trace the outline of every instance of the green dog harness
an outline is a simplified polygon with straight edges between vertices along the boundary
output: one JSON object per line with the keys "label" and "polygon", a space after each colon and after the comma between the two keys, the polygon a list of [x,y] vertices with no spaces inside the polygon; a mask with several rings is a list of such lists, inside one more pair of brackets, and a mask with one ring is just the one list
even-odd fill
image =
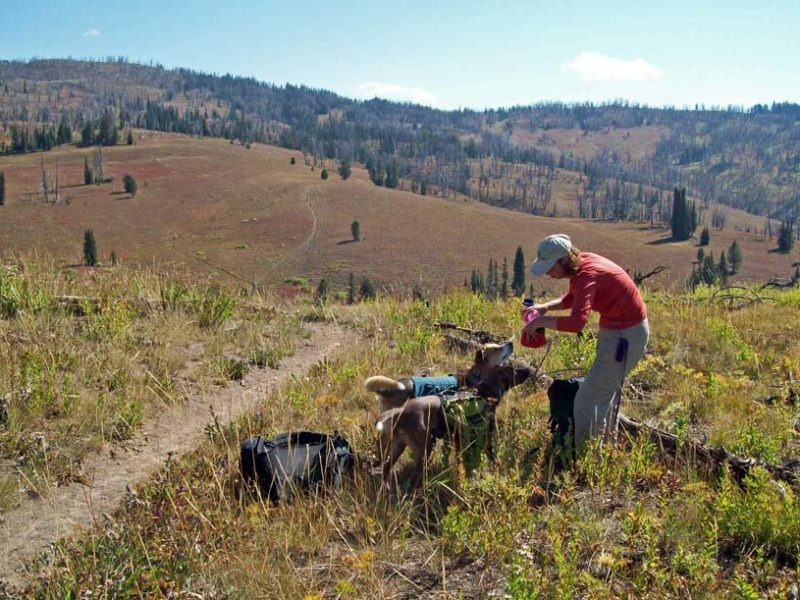
{"label": "green dog harness", "polygon": [[448,430],[451,434],[460,430],[461,442],[461,450],[465,467],[468,474],[479,466],[481,457],[487,446],[489,433],[489,417],[490,405],[483,397],[470,393],[447,392],[440,394]]}

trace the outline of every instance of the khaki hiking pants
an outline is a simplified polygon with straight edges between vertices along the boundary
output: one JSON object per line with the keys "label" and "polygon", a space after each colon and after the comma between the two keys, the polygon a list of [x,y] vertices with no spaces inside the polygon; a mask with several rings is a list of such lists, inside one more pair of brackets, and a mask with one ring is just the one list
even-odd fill
{"label": "khaki hiking pants", "polygon": [[[613,413],[614,401],[627,374],[643,357],[649,336],[649,324],[646,318],[641,323],[625,329],[619,330],[600,328],[597,343],[596,358],[588,374],[577,392],[574,405],[574,428],[577,448],[581,449],[588,437],[616,432],[616,417]],[[628,344],[627,351],[620,362],[616,360],[621,337],[627,339]],[[607,423],[613,417],[615,423]]]}

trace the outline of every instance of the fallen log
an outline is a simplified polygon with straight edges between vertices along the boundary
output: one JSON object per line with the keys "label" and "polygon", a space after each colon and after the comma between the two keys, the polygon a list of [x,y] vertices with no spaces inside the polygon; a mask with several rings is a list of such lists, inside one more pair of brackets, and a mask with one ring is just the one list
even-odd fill
{"label": "fallen log", "polygon": [[83,296],[65,295],[61,295],[54,298],[57,303],[65,310],[77,316],[84,316],[88,313],[98,312],[99,302],[97,298]]}
{"label": "fallen log", "polygon": [[753,458],[743,458],[735,455],[723,447],[713,447],[689,440],[679,440],[677,436],[633,420],[620,413],[619,418],[620,427],[627,433],[647,436],[649,440],[673,456],[684,455],[692,456],[710,467],[717,469],[726,464],[738,481],[743,479],[754,466],[762,467],[774,477],[792,484],[800,484],[800,459],[792,459],[782,464],[775,464]]}
{"label": "fallen log", "polygon": [[482,330],[477,330],[463,327],[447,322],[434,322],[434,326],[443,329],[449,329],[468,334],[470,338],[475,340],[478,344],[493,343],[501,343],[506,339],[496,334]]}

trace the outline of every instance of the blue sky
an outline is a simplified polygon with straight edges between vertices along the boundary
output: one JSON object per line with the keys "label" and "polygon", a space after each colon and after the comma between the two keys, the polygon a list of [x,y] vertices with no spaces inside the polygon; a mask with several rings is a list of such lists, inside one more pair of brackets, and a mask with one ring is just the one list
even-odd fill
{"label": "blue sky", "polygon": [[208,72],[231,73],[280,84],[288,82],[329,89],[349,97],[366,98],[377,96],[446,108],[485,108],[552,100],[573,101],[623,99],[653,105],[751,105],[758,102],[800,101],[800,0],[657,1],[567,0],[545,2],[401,0],[391,2],[339,1],[194,1],[0,0],[0,58],[125,56],[132,60],[158,62],[168,67],[182,66]]}

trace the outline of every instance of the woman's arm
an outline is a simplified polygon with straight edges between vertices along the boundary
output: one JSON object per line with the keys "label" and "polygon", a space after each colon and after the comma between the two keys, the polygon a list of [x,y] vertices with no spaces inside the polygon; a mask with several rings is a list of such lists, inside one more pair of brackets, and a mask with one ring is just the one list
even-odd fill
{"label": "woman's arm", "polygon": [[556,310],[564,308],[562,303],[564,298],[562,297],[551,300],[545,303],[540,304],[536,304],[529,308],[537,310],[541,315],[543,315],[550,310],[554,309]]}

